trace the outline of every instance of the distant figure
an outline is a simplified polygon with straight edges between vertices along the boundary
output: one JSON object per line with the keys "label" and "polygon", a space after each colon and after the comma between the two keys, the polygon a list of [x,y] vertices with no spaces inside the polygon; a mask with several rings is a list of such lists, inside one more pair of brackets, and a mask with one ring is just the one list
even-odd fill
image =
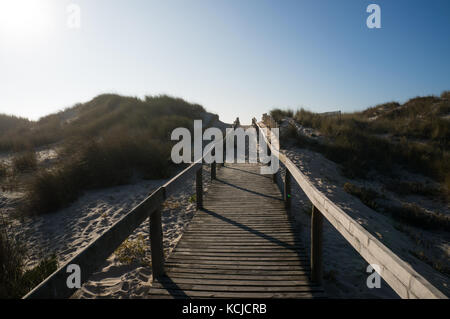
{"label": "distant figure", "polygon": [[239,118],[238,116],[234,122],[234,127],[236,127],[240,126],[240,123]]}

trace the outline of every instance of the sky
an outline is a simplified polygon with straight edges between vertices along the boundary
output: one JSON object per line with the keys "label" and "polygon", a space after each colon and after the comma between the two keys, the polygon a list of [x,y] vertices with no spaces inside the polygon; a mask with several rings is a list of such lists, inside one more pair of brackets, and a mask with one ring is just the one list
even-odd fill
{"label": "sky", "polygon": [[[231,122],[238,116],[242,123],[250,123],[252,117],[261,118],[262,114],[275,107],[297,109],[302,107],[317,112],[336,111],[350,112],[388,101],[402,102],[419,95],[437,95],[450,88],[450,0],[413,1],[409,0],[277,1],[257,0],[37,0],[0,0],[0,112],[35,119],[81,102],[86,102],[103,92],[142,97],[149,95],[166,94],[183,98],[190,102],[202,104],[208,111],[218,114],[223,121]],[[381,28],[368,29],[366,7],[372,3],[378,4],[381,10]],[[76,8],[80,9],[78,26]]]}

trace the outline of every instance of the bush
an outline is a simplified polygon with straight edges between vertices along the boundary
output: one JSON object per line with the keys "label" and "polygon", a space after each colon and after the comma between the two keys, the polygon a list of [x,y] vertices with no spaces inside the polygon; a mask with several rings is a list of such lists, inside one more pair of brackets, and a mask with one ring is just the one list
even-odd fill
{"label": "bush", "polygon": [[44,258],[37,266],[28,270],[24,270],[26,250],[24,246],[16,241],[9,239],[5,231],[0,231],[0,299],[11,298],[21,298],[56,270],[58,265],[56,258],[54,255],[48,258]]}
{"label": "bush", "polygon": [[36,169],[37,167],[37,160],[36,153],[33,151],[27,151],[22,153],[16,154],[13,158],[12,163],[14,170],[16,173],[20,173],[32,171]]}
{"label": "bush", "polygon": [[121,263],[128,265],[135,263],[138,263],[144,265],[150,263],[146,255],[148,248],[142,235],[139,235],[137,239],[133,240],[126,239],[117,249],[115,253]]}
{"label": "bush", "polygon": [[57,270],[58,266],[56,255],[52,255],[52,256],[45,258],[40,261],[38,265],[31,269],[24,272],[22,276],[21,282],[23,291],[21,293],[22,296],[29,292],[43,281],[54,272]]}

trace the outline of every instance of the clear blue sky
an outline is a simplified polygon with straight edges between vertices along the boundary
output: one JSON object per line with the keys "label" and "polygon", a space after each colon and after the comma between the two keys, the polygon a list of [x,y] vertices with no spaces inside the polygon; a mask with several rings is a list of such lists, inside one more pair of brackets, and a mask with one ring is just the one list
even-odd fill
{"label": "clear blue sky", "polygon": [[[162,93],[178,96],[203,105],[226,121],[232,121],[238,115],[243,123],[275,107],[306,108],[319,112],[335,110],[352,111],[391,100],[402,101],[418,95],[438,94],[450,88],[450,0],[414,1],[407,0],[373,1],[349,0],[344,1],[186,0],[137,1],[129,0],[0,0],[0,113],[16,114],[34,119],[77,103],[87,101],[100,93],[111,92],[142,97]],[[371,2],[381,6],[381,29],[368,29],[366,25],[366,8]],[[69,3],[77,3],[81,9],[81,29],[68,29],[66,8]]]}

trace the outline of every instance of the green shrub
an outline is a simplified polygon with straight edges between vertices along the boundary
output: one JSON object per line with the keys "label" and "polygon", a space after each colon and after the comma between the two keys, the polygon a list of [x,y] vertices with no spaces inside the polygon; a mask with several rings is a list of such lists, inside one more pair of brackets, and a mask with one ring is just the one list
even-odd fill
{"label": "green shrub", "polygon": [[24,261],[23,257],[25,252],[25,247],[17,242],[9,239],[6,233],[2,230],[0,230],[0,298],[20,298],[21,280],[24,265]]}
{"label": "green shrub", "polygon": [[38,265],[31,269],[24,272],[21,279],[22,290],[21,294],[22,296],[29,292],[43,281],[54,272],[57,270],[58,266],[56,255],[52,255],[49,257],[47,257],[41,260]]}
{"label": "green shrub", "polygon": [[139,235],[137,239],[133,240],[126,239],[116,250],[115,253],[121,263],[128,265],[135,263],[138,263],[144,265],[149,263],[146,252],[149,250],[142,235]]}
{"label": "green shrub", "polygon": [[57,263],[56,256],[42,259],[37,266],[29,270],[25,270],[25,264],[26,248],[18,242],[9,238],[4,230],[0,230],[0,299],[11,298],[20,298],[30,291],[57,269],[58,264]]}

